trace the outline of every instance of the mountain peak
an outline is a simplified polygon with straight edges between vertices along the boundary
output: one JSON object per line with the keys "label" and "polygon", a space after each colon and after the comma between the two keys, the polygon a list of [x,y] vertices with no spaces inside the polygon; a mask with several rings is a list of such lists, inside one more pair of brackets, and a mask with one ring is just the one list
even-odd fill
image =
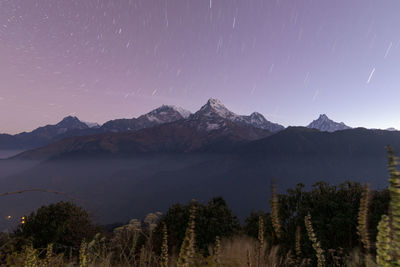
{"label": "mountain peak", "polygon": [[71,121],[80,121],[76,116],[72,116],[71,115],[64,117],[61,122],[63,122],[66,121],[64,122]]}
{"label": "mountain peak", "polygon": [[145,123],[140,127],[142,128],[146,128],[149,126],[153,126],[157,124],[166,123],[176,121],[181,119],[185,119],[190,116],[190,112],[182,108],[170,105],[163,105],[146,114],[139,117],[138,120],[143,123]]}
{"label": "mountain peak", "polygon": [[273,123],[267,120],[261,113],[255,112],[249,115],[238,115],[226,108],[220,100],[214,98],[210,98],[205,105],[201,107],[201,109],[194,114],[191,118],[206,120],[209,123],[206,125],[222,125],[224,120],[226,120],[242,125],[249,125],[249,126],[261,129],[268,130],[272,132],[276,132],[284,129],[284,127],[278,124]]}
{"label": "mountain peak", "polygon": [[320,114],[318,119],[320,119],[329,120],[328,116],[325,114]]}
{"label": "mountain peak", "polygon": [[321,115],[317,119],[312,122],[306,127],[311,128],[313,128],[322,131],[332,132],[340,130],[350,129],[352,127],[350,127],[346,125],[342,122],[339,123],[332,120],[328,118],[329,117],[325,114],[319,114]]}
{"label": "mountain peak", "polygon": [[265,120],[265,118],[261,113],[257,112],[254,112],[250,114],[250,117],[253,118],[264,118]]}
{"label": "mountain peak", "polygon": [[64,118],[61,121],[55,125],[58,127],[70,129],[81,129],[88,128],[88,126],[84,123],[80,121],[77,117],[73,116],[68,116]]}
{"label": "mountain peak", "polygon": [[270,131],[273,132],[277,132],[283,130],[284,128],[283,126],[269,121],[260,113],[258,112],[254,112],[247,116],[242,116],[242,120],[248,124],[249,124],[257,128],[265,129]]}
{"label": "mountain peak", "polygon": [[231,119],[235,118],[239,116],[237,115],[225,107],[221,101],[217,99],[213,98],[210,98],[204,106],[202,106],[200,110],[195,113],[196,116],[217,117],[223,118],[224,119],[228,119],[233,120]]}
{"label": "mountain peak", "polygon": [[57,125],[61,126],[62,125],[68,125],[74,123],[81,123],[81,122],[77,117],[73,116],[66,116],[68,117],[64,117]]}
{"label": "mountain peak", "polygon": [[218,99],[215,98],[211,98],[207,101],[207,105],[214,107],[224,106],[222,102]]}
{"label": "mountain peak", "polygon": [[173,110],[179,113],[182,117],[186,119],[187,118],[191,115],[191,112],[183,108],[173,105],[163,105],[158,109],[168,109]]}

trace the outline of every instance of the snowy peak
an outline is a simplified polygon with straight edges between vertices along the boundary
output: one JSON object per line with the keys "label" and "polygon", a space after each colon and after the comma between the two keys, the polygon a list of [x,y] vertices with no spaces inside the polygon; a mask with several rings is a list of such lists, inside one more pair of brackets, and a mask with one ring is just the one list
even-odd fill
{"label": "snowy peak", "polygon": [[261,114],[257,112],[253,112],[251,115],[247,116],[241,116],[241,118],[244,122],[253,126],[257,128],[265,129],[270,131],[273,132],[277,132],[283,130],[285,127],[276,123],[273,123],[269,121]]}
{"label": "snowy peak", "polygon": [[200,116],[208,117],[212,118],[212,117],[232,120],[239,116],[232,112],[224,106],[220,100],[212,98],[210,98],[205,105],[201,107],[201,109],[194,114],[194,117],[202,117]]}
{"label": "snowy peak", "polygon": [[325,114],[320,114],[319,118],[317,119],[320,120],[329,120],[328,116]]}
{"label": "snowy peak", "polygon": [[152,112],[166,112],[170,111],[179,113],[182,117],[183,118],[188,118],[191,114],[191,112],[180,107],[172,105],[162,105],[162,106]]}
{"label": "snowy peak", "polygon": [[398,131],[396,128],[392,127],[385,129],[387,131]]}
{"label": "snowy peak", "polygon": [[84,123],[90,128],[100,128],[100,124],[99,124],[95,122],[88,122],[84,121],[83,123]]}
{"label": "snowy peak", "polygon": [[[272,132],[276,132],[284,129],[284,127],[278,124],[273,123],[266,120],[264,116],[257,112],[253,112],[250,116],[242,115],[238,115],[226,108],[220,100],[212,98],[210,98],[205,105],[201,107],[201,109],[194,114],[191,118],[196,119],[207,120],[207,129],[214,129],[221,128],[224,120],[227,120],[238,124],[251,126],[257,128],[268,130]],[[216,126],[219,125],[219,127]]]}
{"label": "snowy peak", "polygon": [[325,114],[321,114],[317,120],[315,120],[308,125],[307,127],[310,128],[317,129],[321,131],[332,132],[340,130],[350,129],[352,128],[346,125],[342,122],[339,123],[332,120],[328,118],[329,117]]}
{"label": "snowy peak", "polygon": [[106,122],[102,127],[101,127],[103,131],[120,132],[131,131],[135,131],[146,128],[152,127],[160,124],[172,122],[183,119],[187,118],[190,114],[190,112],[179,107],[166,105],[163,105],[137,118],[127,119],[119,119]]}
{"label": "snowy peak", "polygon": [[226,121],[234,121],[241,116],[239,116],[229,110],[224,106],[220,100],[212,98],[210,98],[205,105],[204,105],[188,119],[195,123],[198,130],[212,131],[214,130],[221,129],[226,127]]}
{"label": "snowy peak", "polygon": [[146,119],[151,122],[158,123],[163,123],[172,122],[177,120],[184,119],[189,117],[191,113],[188,111],[182,108],[174,106],[168,105],[164,105],[154,110],[153,110],[146,114],[139,117],[138,120],[144,120]]}
{"label": "snowy peak", "polygon": [[223,104],[219,99],[211,98],[207,101],[206,106],[209,106],[216,109],[226,109],[226,108]]}
{"label": "snowy peak", "polygon": [[83,129],[88,128],[88,125],[80,121],[77,117],[72,116],[68,116],[54,126],[61,128],[65,128],[70,130],[73,129]]}
{"label": "snowy peak", "polygon": [[267,121],[263,115],[257,112],[253,112],[250,116],[247,117],[251,120],[252,123],[265,123]]}

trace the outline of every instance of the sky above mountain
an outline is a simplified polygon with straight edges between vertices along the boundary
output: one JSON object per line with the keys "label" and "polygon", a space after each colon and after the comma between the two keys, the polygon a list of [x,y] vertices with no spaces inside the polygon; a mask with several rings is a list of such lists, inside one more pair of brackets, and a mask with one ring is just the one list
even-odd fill
{"label": "sky above mountain", "polygon": [[400,98],[400,43],[398,11],[400,7],[400,1],[346,0],[270,0],[129,0],[114,1],[96,0],[55,0],[3,0],[0,4],[0,132],[15,133],[58,121],[68,115],[78,116],[81,120],[102,123],[110,119],[136,117],[164,104],[178,105],[193,112],[197,110],[211,97],[218,98],[231,110],[239,114],[249,114],[256,110],[268,119],[284,125],[306,125],[323,113],[352,127],[359,126],[378,128],[400,127],[400,106],[397,102]]}

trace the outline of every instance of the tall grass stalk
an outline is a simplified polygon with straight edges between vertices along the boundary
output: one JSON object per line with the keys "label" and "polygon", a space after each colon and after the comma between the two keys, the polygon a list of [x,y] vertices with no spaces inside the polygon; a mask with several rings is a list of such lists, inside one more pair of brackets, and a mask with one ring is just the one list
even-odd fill
{"label": "tall grass stalk", "polygon": [[221,265],[221,241],[219,236],[216,237],[214,252],[215,265],[218,267],[222,266]]}
{"label": "tall grass stalk", "polygon": [[391,257],[391,250],[390,243],[391,245],[390,230],[390,225],[389,218],[387,215],[383,215],[378,225],[378,231],[376,247],[377,247],[377,251],[376,260],[378,265],[384,267],[389,267],[391,266],[390,262],[392,258]]}
{"label": "tall grass stalk", "polygon": [[259,216],[258,227],[258,239],[257,258],[257,266],[259,267],[263,258],[264,242],[264,221],[262,216]]}
{"label": "tall grass stalk", "polygon": [[296,242],[295,246],[296,256],[296,264],[299,265],[301,261],[301,230],[300,226],[297,226],[296,231],[296,236],[295,238]]}
{"label": "tall grass stalk", "polygon": [[381,266],[395,266],[400,267],[400,172],[397,170],[398,160],[395,156],[392,148],[388,146],[387,148],[388,156],[389,178],[389,192],[390,196],[389,211],[389,215],[383,215],[378,227],[378,233],[376,247],[377,245],[377,257],[376,255],[377,263]]}
{"label": "tall grass stalk", "polygon": [[272,181],[271,186],[271,198],[270,202],[271,208],[271,215],[272,223],[276,236],[278,240],[281,238],[281,233],[282,227],[280,222],[279,213],[279,201],[276,188],[276,185],[274,181]]}
{"label": "tall grass stalk", "polygon": [[163,236],[161,252],[160,262],[160,266],[163,267],[168,267],[168,236],[167,227],[165,223],[163,225]]}
{"label": "tall grass stalk", "polygon": [[398,159],[394,155],[394,153],[391,147],[387,147],[389,158],[389,171],[390,173],[389,182],[390,202],[389,207],[390,217],[391,239],[391,243],[392,257],[393,257],[392,262],[393,266],[400,266],[400,174],[398,170],[397,171]]}
{"label": "tall grass stalk", "polygon": [[196,210],[196,206],[193,202],[191,209],[190,210],[189,222],[182,245],[181,246],[179,255],[177,263],[177,267],[189,267],[193,265],[194,264],[195,250],[195,220]]}
{"label": "tall grass stalk", "polygon": [[367,265],[370,261],[370,254],[371,244],[369,230],[369,224],[368,222],[369,218],[368,213],[369,215],[370,193],[369,185],[368,182],[365,186],[360,200],[360,204],[358,216],[358,220],[357,233],[359,235],[360,239],[365,251],[365,261]]}
{"label": "tall grass stalk", "polygon": [[317,238],[312,225],[311,219],[311,215],[309,212],[307,216],[305,216],[305,224],[308,235],[309,238],[316,253],[317,260],[318,264],[318,267],[324,267],[325,265],[325,260],[324,251],[322,248],[320,243]]}
{"label": "tall grass stalk", "polygon": [[83,241],[81,244],[79,252],[79,266],[82,267],[87,267],[88,265],[88,246],[87,242]]}

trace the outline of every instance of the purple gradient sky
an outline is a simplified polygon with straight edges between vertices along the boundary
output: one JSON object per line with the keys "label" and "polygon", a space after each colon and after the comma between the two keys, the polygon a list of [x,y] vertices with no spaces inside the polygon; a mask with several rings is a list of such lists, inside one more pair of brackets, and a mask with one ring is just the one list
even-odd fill
{"label": "purple gradient sky", "polygon": [[325,113],[334,120],[343,121],[348,125],[381,128],[400,127],[400,0],[346,0],[131,0],[105,1],[97,0],[0,0],[0,132],[14,133],[35,128],[41,125],[57,122],[67,115],[76,115],[82,120],[102,123],[110,119],[138,116],[162,104],[174,104],[195,112],[210,97],[218,98],[236,113],[245,114],[257,111],[265,115],[268,119],[286,125],[306,125],[321,113]]}

